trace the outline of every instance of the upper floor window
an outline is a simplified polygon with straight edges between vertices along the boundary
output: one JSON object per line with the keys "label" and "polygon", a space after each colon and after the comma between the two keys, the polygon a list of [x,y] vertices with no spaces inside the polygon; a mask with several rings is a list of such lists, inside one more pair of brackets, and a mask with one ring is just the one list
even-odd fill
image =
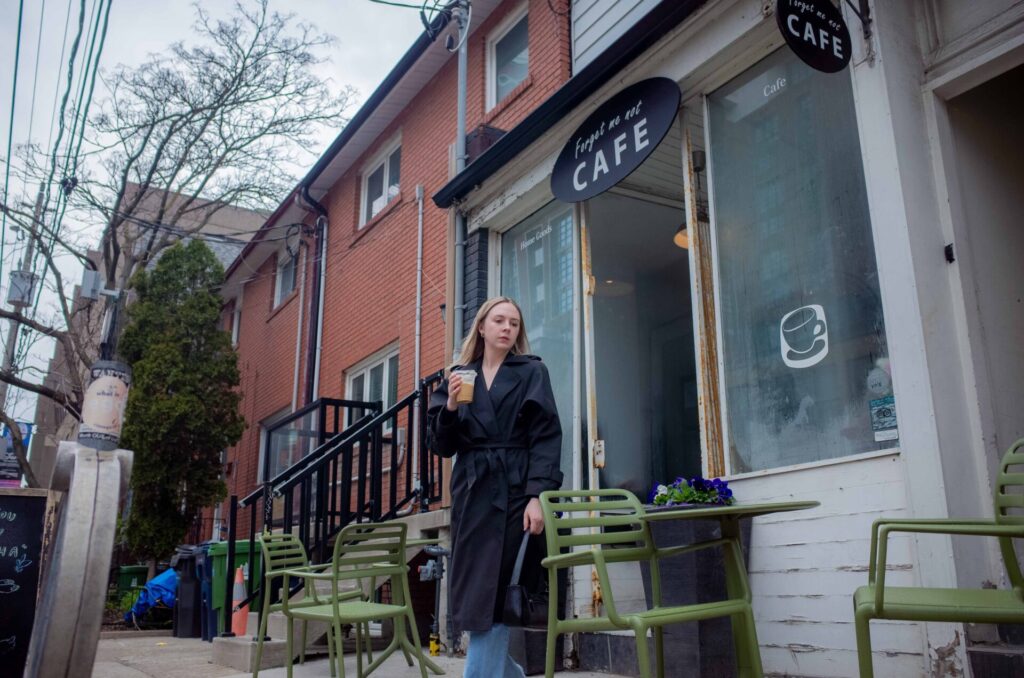
{"label": "upper floor window", "polygon": [[242,298],[240,296],[235,299],[231,320],[231,342],[233,346],[237,347],[239,342],[242,310]]}
{"label": "upper floor window", "polygon": [[274,307],[280,305],[296,287],[296,282],[297,256],[292,256],[285,251],[279,258],[275,279],[275,286]]}
{"label": "upper floor window", "polygon": [[363,172],[362,194],[361,227],[382,211],[389,202],[398,196],[399,192],[401,161],[401,144],[394,144],[382,155],[369,164],[367,170]]}
{"label": "upper floor window", "polygon": [[527,78],[529,62],[527,5],[524,3],[522,7],[507,18],[487,40],[487,109],[489,110],[499,103],[513,90]]}
{"label": "upper floor window", "polygon": [[[398,366],[399,354],[396,344],[371,356],[347,371],[346,376],[346,399],[368,402],[382,401],[385,410],[397,403],[398,387]],[[366,413],[350,410],[348,424],[350,425]],[[390,430],[390,422],[385,428]]]}

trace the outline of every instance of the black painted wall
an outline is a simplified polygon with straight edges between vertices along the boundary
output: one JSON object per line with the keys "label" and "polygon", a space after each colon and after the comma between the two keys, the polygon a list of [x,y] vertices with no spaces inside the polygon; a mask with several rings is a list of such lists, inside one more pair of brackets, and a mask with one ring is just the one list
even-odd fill
{"label": "black painted wall", "polygon": [[488,247],[489,231],[481,229],[468,235],[466,243],[464,269],[465,276],[464,285],[464,295],[466,306],[463,319],[463,337],[470,330],[477,311],[488,297],[487,281],[488,277]]}

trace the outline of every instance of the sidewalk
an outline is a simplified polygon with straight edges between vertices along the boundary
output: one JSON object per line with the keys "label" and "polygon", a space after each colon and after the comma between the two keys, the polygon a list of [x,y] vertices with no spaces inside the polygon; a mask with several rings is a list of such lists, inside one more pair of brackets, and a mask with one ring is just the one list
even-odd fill
{"label": "sidewalk", "polygon": [[[211,645],[198,639],[184,639],[167,636],[142,637],[133,636],[100,639],[92,678],[245,678],[251,675],[211,663]],[[401,655],[395,654],[371,675],[377,678],[414,678],[420,675],[417,666],[409,667]],[[294,678],[326,678],[331,676],[327,659],[317,659],[294,667]],[[461,678],[464,659],[441,656],[434,659],[451,678]],[[563,671],[555,674],[564,678],[617,678],[610,674],[587,672],[573,672]],[[284,667],[260,671],[261,678],[285,678],[286,672]],[[346,676],[356,676],[355,655],[347,655],[345,661]]]}

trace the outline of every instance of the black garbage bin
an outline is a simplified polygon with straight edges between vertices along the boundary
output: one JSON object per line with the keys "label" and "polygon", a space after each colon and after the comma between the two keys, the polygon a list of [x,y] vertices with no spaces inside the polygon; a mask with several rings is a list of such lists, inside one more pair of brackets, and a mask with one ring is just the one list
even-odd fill
{"label": "black garbage bin", "polygon": [[178,588],[176,602],[173,614],[173,636],[181,638],[196,638],[201,636],[201,584],[196,575],[196,559],[199,548],[191,545],[177,546],[175,555],[171,558],[171,565],[175,569],[178,580]]}
{"label": "black garbage bin", "polygon": [[200,583],[201,599],[201,618],[200,627],[202,640],[210,643],[217,634],[217,628],[216,609],[213,605],[212,584],[212,561],[209,555],[209,547],[212,542],[206,541],[196,547],[196,572]]}

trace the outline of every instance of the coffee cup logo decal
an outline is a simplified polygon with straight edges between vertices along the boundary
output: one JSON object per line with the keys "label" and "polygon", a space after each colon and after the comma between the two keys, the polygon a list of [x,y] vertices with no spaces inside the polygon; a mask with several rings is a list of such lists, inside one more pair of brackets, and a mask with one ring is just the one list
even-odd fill
{"label": "coffee cup logo decal", "polygon": [[780,349],[783,361],[786,366],[797,369],[812,367],[822,361],[827,355],[829,350],[828,329],[824,308],[820,305],[814,304],[800,307],[785,314],[779,322],[780,342]]}

